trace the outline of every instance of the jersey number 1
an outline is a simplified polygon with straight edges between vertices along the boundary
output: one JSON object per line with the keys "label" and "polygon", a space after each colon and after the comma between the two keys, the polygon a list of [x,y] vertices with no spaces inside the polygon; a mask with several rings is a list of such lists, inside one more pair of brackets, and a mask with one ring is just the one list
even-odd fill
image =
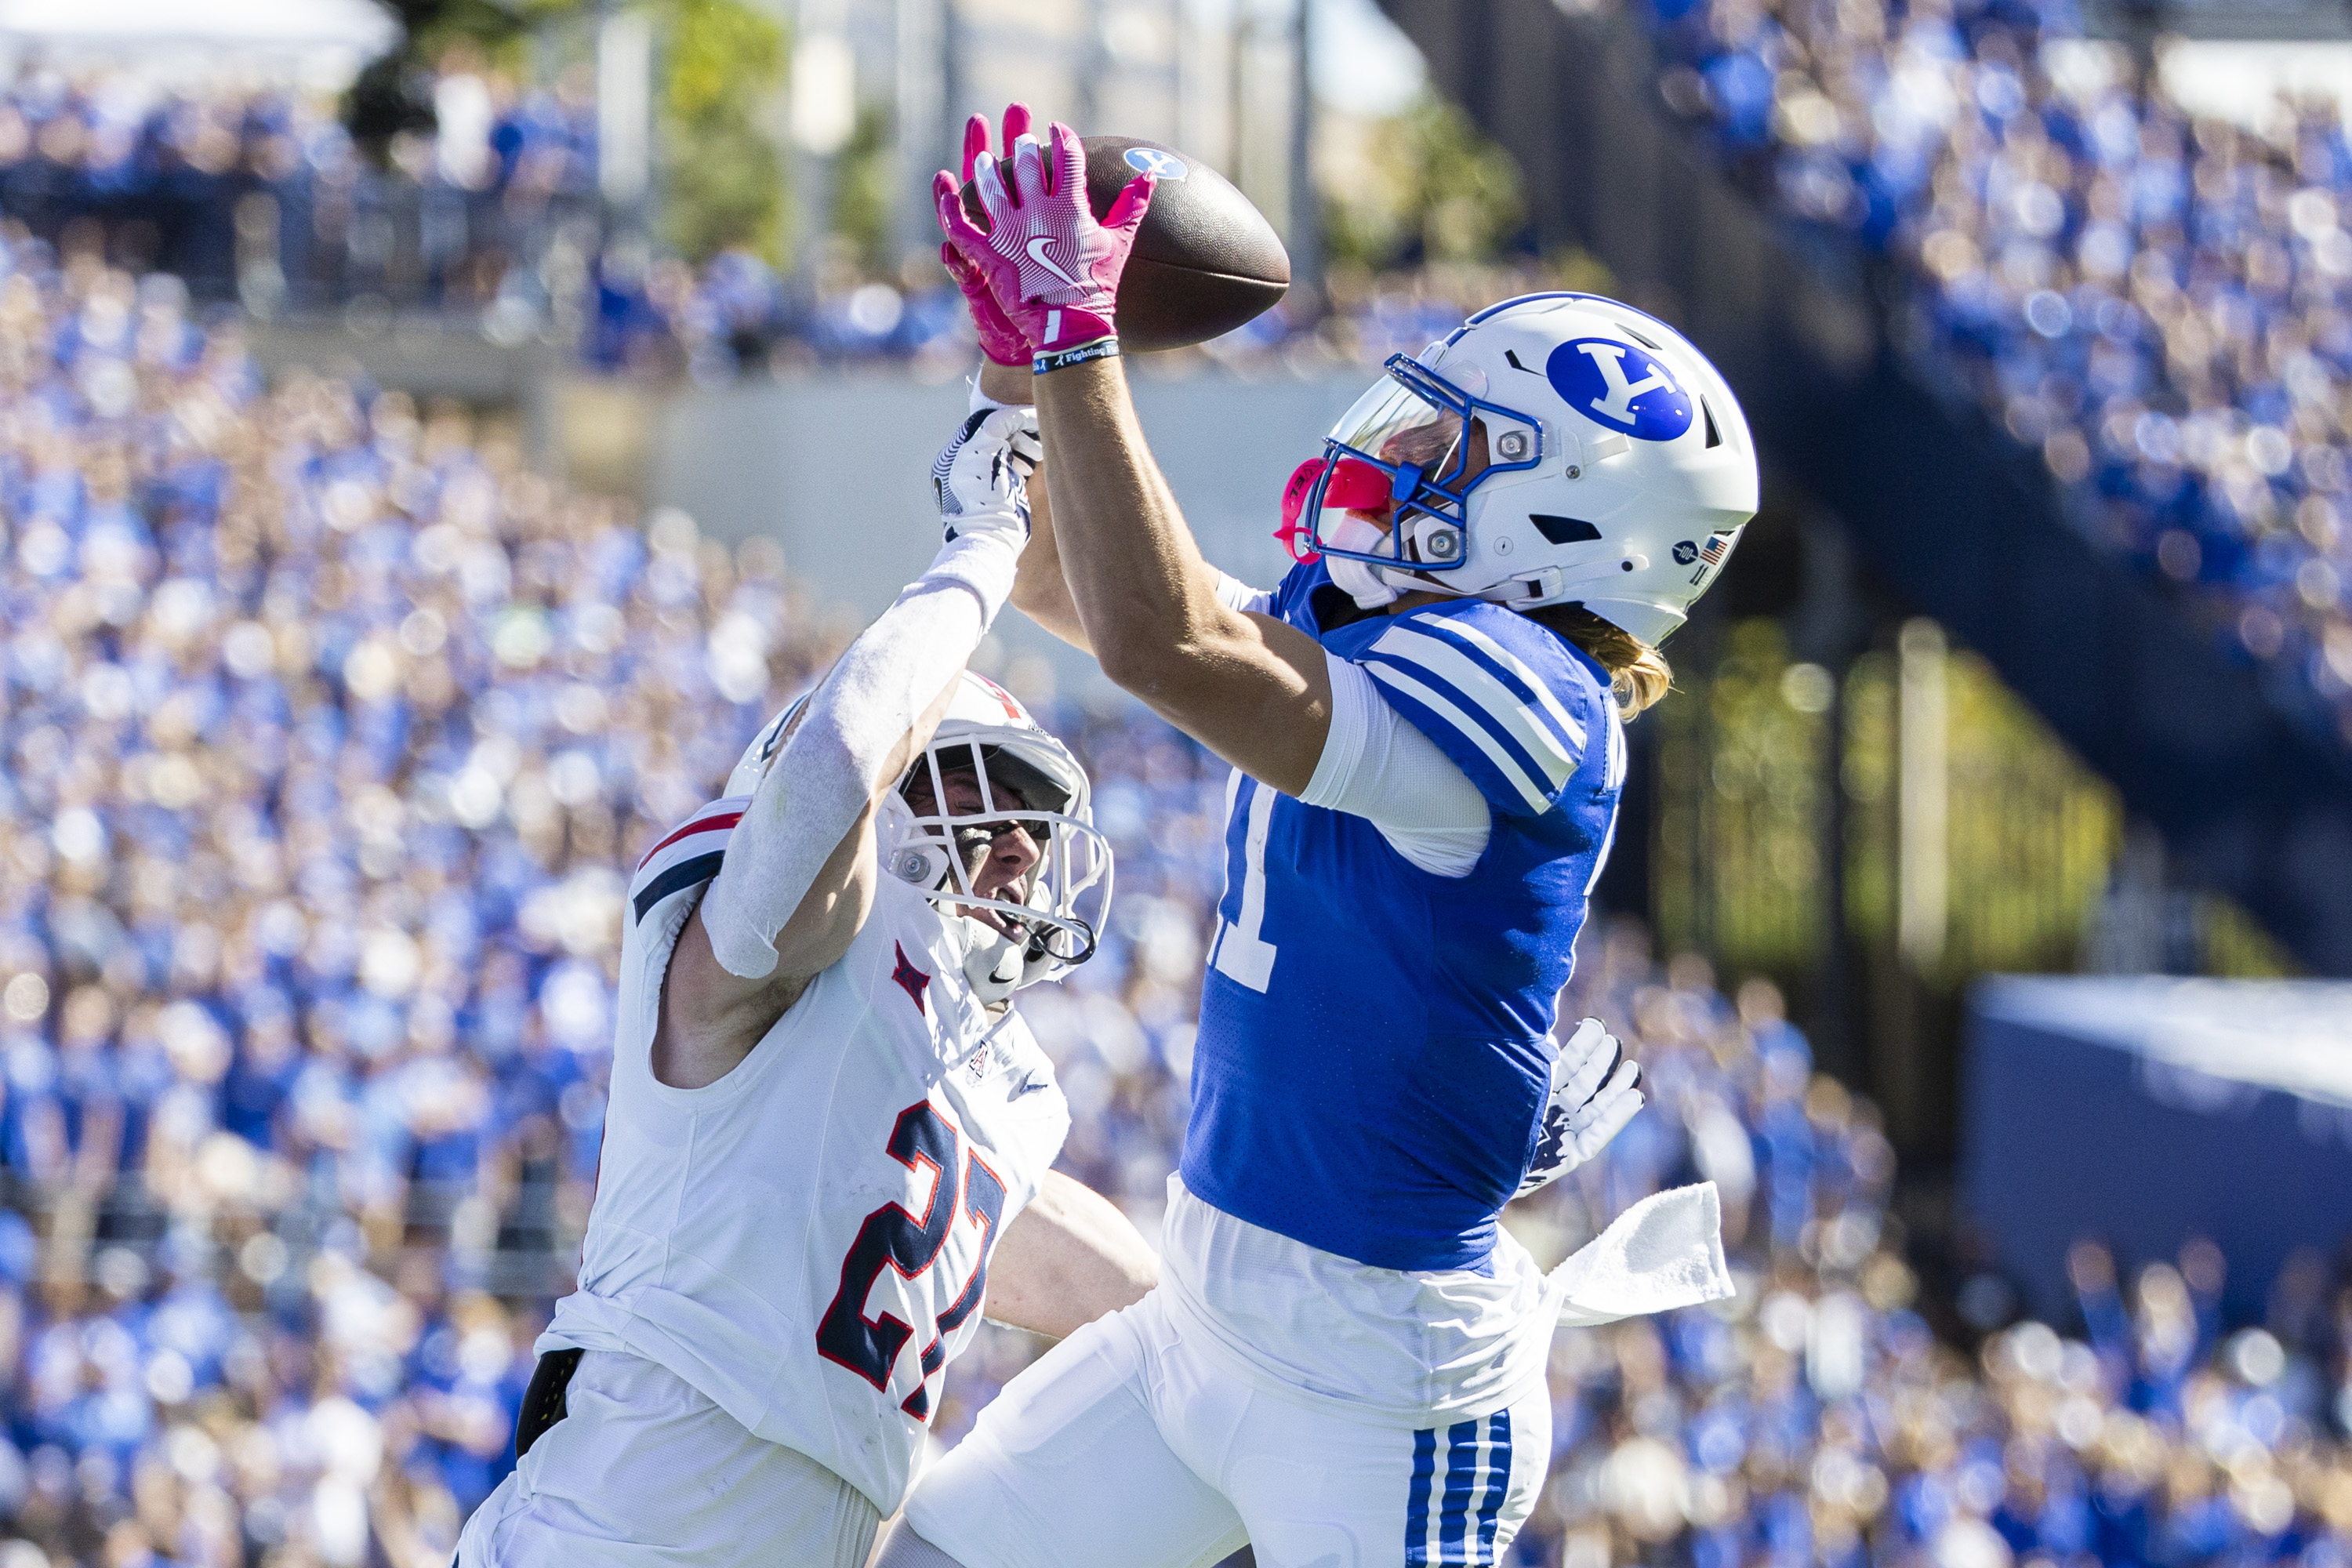
{"label": "jersey number 1", "polygon": [[[1266,897],[1265,853],[1272,813],[1278,793],[1256,780],[1246,780],[1237,768],[1228,783],[1226,833],[1230,839],[1240,790],[1245,781],[1251,793],[1240,854],[1238,910],[1234,921],[1221,921],[1212,959],[1213,968],[1235,983],[1262,994],[1267,992],[1278,948],[1263,938]],[[1226,891],[1231,894],[1237,878],[1229,853]]]}
{"label": "jersey number 1", "polygon": [[930,1325],[920,1358],[921,1379],[900,1408],[920,1422],[929,1417],[929,1378],[944,1363],[943,1338],[959,1329],[979,1307],[984,1296],[987,1268],[1007,1194],[1001,1178],[978,1156],[964,1149],[959,1131],[927,1100],[900,1112],[886,1149],[891,1157],[913,1171],[928,1166],[933,1173],[930,1200],[920,1217],[896,1203],[887,1204],[867,1215],[843,1261],[840,1288],[820,1321],[816,1338],[820,1354],[886,1391],[898,1359],[916,1330],[886,1311],[870,1320],[865,1316],[865,1303],[886,1267],[912,1282],[938,1263],[959,1213],[966,1213],[980,1233],[979,1258],[966,1285]]}

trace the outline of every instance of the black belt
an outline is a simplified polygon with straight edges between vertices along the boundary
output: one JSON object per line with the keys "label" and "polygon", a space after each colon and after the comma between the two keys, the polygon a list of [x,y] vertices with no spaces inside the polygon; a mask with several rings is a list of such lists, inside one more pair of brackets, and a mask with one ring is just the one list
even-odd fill
{"label": "black belt", "polygon": [[584,1352],[579,1348],[569,1348],[541,1354],[528,1386],[516,1422],[515,1450],[518,1459],[530,1452],[532,1446],[550,1428],[568,1415],[566,1396],[568,1386]]}

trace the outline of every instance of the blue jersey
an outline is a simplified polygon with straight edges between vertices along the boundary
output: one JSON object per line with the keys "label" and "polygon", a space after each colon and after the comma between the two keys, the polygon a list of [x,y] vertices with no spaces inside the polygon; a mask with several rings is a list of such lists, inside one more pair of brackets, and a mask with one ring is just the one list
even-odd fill
{"label": "blue jersey", "polygon": [[1452,879],[1418,869],[1366,819],[1307,805],[1236,773],[1228,793],[1226,881],[1203,990],[1181,1180],[1201,1199],[1265,1229],[1377,1268],[1414,1270],[1482,1268],[1494,1244],[1497,1215],[1534,1155],[1557,1046],[1549,1037],[1591,888],[1608,852],[1625,766],[1622,735],[1606,673],[1580,650],[1527,617],[1484,601],[1463,600],[1322,628],[1313,601],[1328,573],[1318,563],[1295,569],[1275,593],[1270,612],[1367,670],[1391,705],[1476,784],[1491,808],[1489,842],[1469,875]]}

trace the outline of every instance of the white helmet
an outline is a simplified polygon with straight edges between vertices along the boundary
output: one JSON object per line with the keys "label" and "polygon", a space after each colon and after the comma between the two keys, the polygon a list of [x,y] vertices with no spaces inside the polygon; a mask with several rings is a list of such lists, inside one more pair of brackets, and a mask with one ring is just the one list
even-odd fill
{"label": "white helmet", "polygon": [[795,698],[768,721],[751,742],[729,775],[724,793],[727,797],[749,797],[755,794],[770,765],[799,716],[804,711],[814,688]]}
{"label": "white helmet", "polygon": [[[983,677],[966,670],[929,744],[885,798],[877,814],[877,839],[885,873],[918,886],[945,912],[966,917],[952,923],[966,944],[965,974],[982,1002],[1000,1001],[1023,985],[1058,975],[1094,955],[1112,888],[1112,850],[1092,823],[1089,778],[1066,747],[1039,725],[1016,699]],[[971,889],[972,851],[990,843],[1011,824],[1024,827],[1042,852],[1023,900],[978,895]],[[751,795],[808,701],[803,695],[764,726],[729,777],[729,795]],[[946,773],[972,771],[982,790],[982,810],[961,816],[944,812]],[[929,779],[933,806],[926,815],[914,812],[906,793],[918,777]],[[1012,937],[971,915],[982,908],[997,911],[1021,934]]]}
{"label": "white helmet", "polygon": [[[1642,311],[1600,296],[1568,292],[1530,294],[1488,308],[1417,357],[1392,355],[1383,376],[1334,426],[1318,472],[1303,466],[1287,494],[1307,521],[1287,520],[1286,531],[1330,558],[1333,580],[1369,609],[1415,589],[1485,597],[1520,610],[1571,602],[1654,646],[1674,630],[1720,569],[1758,506],[1758,468],[1752,439],[1738,404],[1718,371],[1682,334]],[[1394,526],[1387,531],[1346,511],[1394,503]],[[1486,468],[1462,484],[1478,438],[1485,439]]]}

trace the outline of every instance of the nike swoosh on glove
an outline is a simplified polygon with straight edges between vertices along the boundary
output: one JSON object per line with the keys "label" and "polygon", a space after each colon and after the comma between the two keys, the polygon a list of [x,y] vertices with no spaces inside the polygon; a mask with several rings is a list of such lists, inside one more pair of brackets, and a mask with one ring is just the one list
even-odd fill
{"label": "nike swoosh on glove", "polygon": [[1008,163],[983,151],[976,155],[973,182],[991,226],[984,234],[966,216],[955,176],[943,169],[934,185],[940,220],[949,246],[987,280],[989,292],[1034,351],[1053,351],[1113,336],[1116,288],[1157,183],[1151,174],[1139,174],[1123,188],[1103,222],[1096,221],[1087,204],[1085,153],[1076,132],[1058,121],[1050,126],[1050,160],[1033,134],[1016,137]]}
{"label": "nike swoosh on glove", "polygon": [[1514,1196],[1522,1198],[1590,1161],[1628,1123],[1643,1104],[1639,1064],[1624,1058],[1622,1045],[1597,1018],[1586,1017],[1562,1046],[1552,1068],[1550,1090],[1532,1163]]}
{"label": "nike swoosh on glove", "polygon": [[1014,530],[1024,542],[1031,524],[1025,485],[1043,456],[1034,406],[988,406],[975,409],[934,461],[932,478],[947,541],[990,530]]}

